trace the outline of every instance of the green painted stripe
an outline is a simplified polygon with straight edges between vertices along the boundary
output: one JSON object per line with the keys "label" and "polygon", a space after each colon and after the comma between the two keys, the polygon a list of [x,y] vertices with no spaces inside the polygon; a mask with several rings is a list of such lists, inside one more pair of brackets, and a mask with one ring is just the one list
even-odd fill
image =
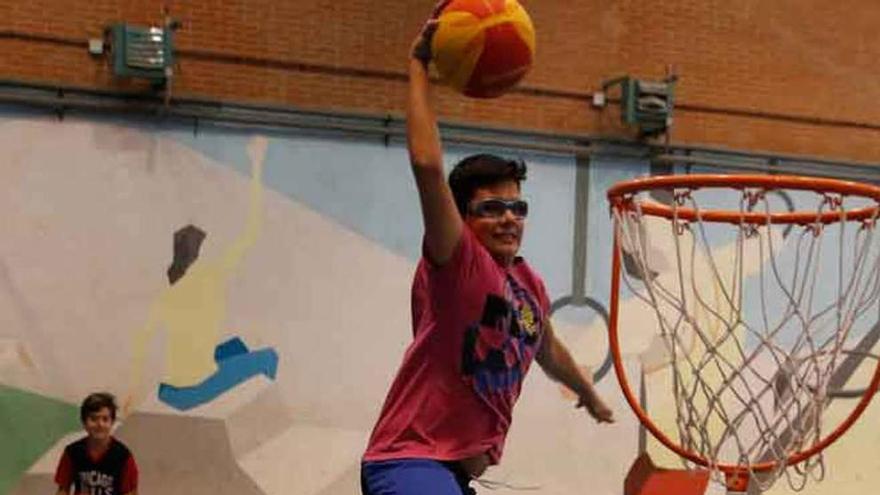
{"label": "green painted stripe", "polygon": [[80,428],[78,407],[64,402],[6,386],[0,385],[0,439],[4,440],[0,444],[0,494],[9,493],[29,467],[50,449],[61,437]]}

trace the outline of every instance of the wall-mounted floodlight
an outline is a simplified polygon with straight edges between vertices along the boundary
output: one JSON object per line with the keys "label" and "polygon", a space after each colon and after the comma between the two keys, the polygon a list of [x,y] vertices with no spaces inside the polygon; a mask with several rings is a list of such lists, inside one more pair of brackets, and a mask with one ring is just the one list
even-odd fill
{"label": "wall-mounted floodlight", "polygon": [[641,135],[646,136],[654,136],[664,133],[671,126],[674,103],[674,91],[677,78],[672,76],[662,81],[647,81],[625,76],[603,83],[603,92],[614,86],[619,85],[621,89],[620,101],[621,105],[621,119],[625,124],[638,127]]}
{"label": "wall-mounted floodlight", "polygon": [[165,27],[145,26],[135,26],[124,23],[113,24],[109,29],[113,72],[117,77],[131,77],[147,79],[157,83],[163,83],[167,77],[167,69],[171,69],[173,62],[173,31],[175,26],[170,24]]}

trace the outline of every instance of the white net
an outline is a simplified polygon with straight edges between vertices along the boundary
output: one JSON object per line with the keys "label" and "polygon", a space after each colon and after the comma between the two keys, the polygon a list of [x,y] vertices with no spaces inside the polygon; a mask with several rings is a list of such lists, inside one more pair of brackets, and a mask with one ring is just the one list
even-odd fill
{"label": "white net", "polygon": [[[810,477],[822,479],[825,469],[821,452],[789,466],[786,460],[820,443],[837,424],[823,425],[823,414],[837,389],[847,383],[852,362],[866,358],[865,342],[877,319],[877,300],[880,293],[880,260],[877,233],[877,209],[867,219],[849,220],[848,211],[880,206],[875,200],[809,191],[794,191],[799,211],[815,212],[815,220],[798,225],[769,223],[770,214],[779,211],[778,192],[758,188],[665,189],[671,219],[645,214],[649,190],[625,196],[612,208],[623,264],[623,289],[653,308],[675,407],[674,434],[683,448],[706,460],[710,469],[722,464],[743,466],[756,490],[763,491],[783,476],[794,490],[802,489]],[[709,210],[735,212],[739,221],[706,221]],[[775,463],[768,472],[755,473],[755,465]],[[658,264],[658,246],[668,261]]]}

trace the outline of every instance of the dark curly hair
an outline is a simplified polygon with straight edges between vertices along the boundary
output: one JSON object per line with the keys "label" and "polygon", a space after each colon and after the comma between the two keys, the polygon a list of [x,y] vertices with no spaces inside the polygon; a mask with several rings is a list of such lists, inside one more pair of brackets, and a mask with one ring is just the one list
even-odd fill
{"label": "dark curly hair", "polygon": [[527,165],[521,160],[508,160],[492,154],[477,154],[466,157],[456,164],[449,176],[449,185],[452,191],[457,208],[462,217],[466,216],[469,203],[478,188],[490,186],[509,180],[514,181],[518,187],[526,179]]}
{"label": "dark curly hair", "polygon": [[105,407],[109,409],[112,421],[115,421],[118,407],[112,394],[104,392],[99,392],[97,393],[93,393],[86,397],[83,401],[80,408],[80,416],[81,422],[85,423],[90,414],[99,411]]}

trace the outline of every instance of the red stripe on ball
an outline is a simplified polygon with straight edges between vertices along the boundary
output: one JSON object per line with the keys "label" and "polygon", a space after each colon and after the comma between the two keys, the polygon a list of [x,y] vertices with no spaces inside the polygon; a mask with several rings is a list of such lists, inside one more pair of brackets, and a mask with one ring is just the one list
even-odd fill
{"label": "red stripe on ball", "polygon": [[498,96],[522,79],[528,71],[532,63],[532,52],[515,27],[509,24],[503,24],[486,29],[483,51],[477,64],[465,89],[465,95],[484,98]]}

